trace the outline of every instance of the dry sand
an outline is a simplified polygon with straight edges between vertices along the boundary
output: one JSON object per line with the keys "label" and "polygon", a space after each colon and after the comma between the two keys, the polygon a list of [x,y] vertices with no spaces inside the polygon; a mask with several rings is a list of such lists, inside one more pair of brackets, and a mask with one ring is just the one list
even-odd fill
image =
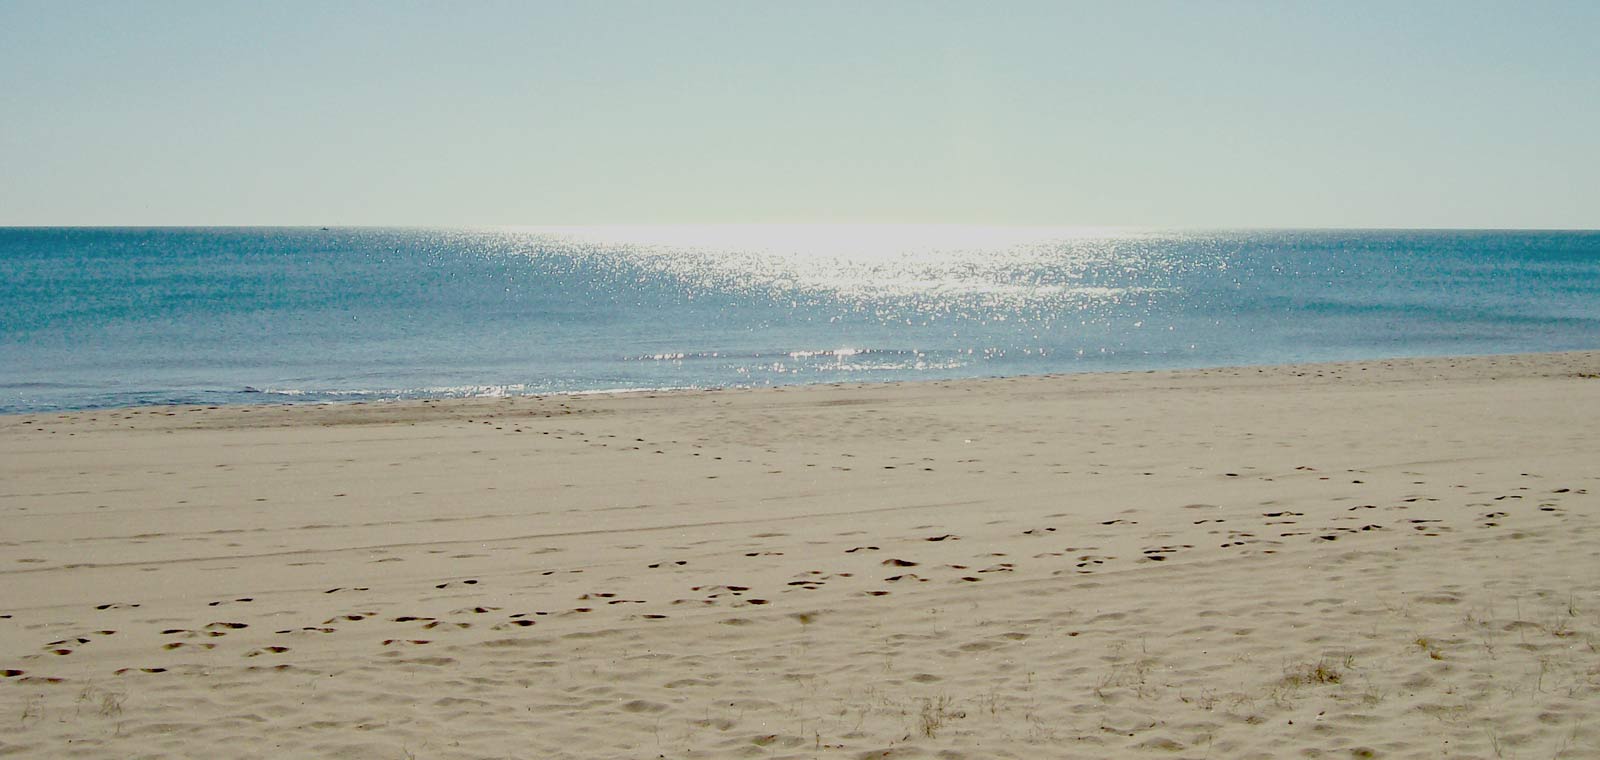
{"label": "dry sand", "polygon": [[772,390],[295,407],[164,408],[0,417],[0,755],[67,757],[647,758],[722,757],[1600,757],[1600,352]]}

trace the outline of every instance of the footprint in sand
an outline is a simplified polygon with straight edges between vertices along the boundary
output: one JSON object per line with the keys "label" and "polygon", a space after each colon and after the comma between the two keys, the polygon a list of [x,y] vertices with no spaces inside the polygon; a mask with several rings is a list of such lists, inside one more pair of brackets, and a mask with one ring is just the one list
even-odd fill
{"label": "footprint in sand", "polygon": [[1088,568],[1101,565],[1115,557],[1107,555],[1099,555],[1085,554],[1079,556],[1076,566],[1080,572],[1091,572]]}
{"label": "footprint in sand", "polygon": [[1193,548],[1193,545],[1166,546],[1150,548],[1143,549],[1144,558],[1151,561],[1163,561],[1167,558],[1165,555],[1175,553],[1179,550]]}
{"label": "footprint in sand", "polygon": [[232,600],[222,600],[209,602],[207,606],[213,607],[231,603],[247,603],[255,601],[250,597],[245,597]]}
{"label": "footprint in sand", "polygon": [[908,581],[927,582],[927,579],[914,574],[903,574],[885,578],[884,581],[893,583],[904,580]]}
{"label": "footprint in sand", "polygon": [[466,585],[474,585],[479,583],[479,581],[475,579],[469,579],[456,582],[448,582],[436,585],[435,589],[443,589],[457,584]]}

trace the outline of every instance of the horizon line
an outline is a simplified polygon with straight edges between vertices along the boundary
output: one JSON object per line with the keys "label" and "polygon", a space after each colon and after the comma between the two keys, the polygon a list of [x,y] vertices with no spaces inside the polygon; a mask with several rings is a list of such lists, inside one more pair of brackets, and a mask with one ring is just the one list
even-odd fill
{"label": "horizon line", "polygon": [[1522,232],[1600,232],[1600,227],[1511,226],[1459,227],[1431,226],[1414,226],[1220,225],[1127,225],[945,222],[620,222],[613,223],[465,224],[319,224],[315,223],[151,224],[0,224],[0,230],[37,230],[60,229],[102,230],[121,229],[158,230],[201,229],[264,229],[347,230],[378,230],[383,229],[536,231],[546,229],[670,228],[771,228],[794,227],[871,228],[978,228],[997,229],[1161,231],[1393,231]]}

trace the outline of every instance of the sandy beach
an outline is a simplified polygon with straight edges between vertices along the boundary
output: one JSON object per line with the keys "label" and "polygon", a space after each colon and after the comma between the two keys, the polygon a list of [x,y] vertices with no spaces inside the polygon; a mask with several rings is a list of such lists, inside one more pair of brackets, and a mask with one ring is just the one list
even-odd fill
{"label": "sandy beach", "polygon": [[871,385],[316,406],[162,407],[0,417],[0,755],[64,757],[619,758],[762,757],[1585,758],[1600,754],[1600,352]]}

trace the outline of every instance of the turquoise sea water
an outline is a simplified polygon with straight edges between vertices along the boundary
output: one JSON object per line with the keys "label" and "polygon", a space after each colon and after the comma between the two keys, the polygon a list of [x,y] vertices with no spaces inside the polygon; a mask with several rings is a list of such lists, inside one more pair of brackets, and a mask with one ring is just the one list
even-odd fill
{"label": "turquoise sea water", "polygon": [[1600,348],[1600,231],[1097,231],[952,227],[776,227],[492,229],[130,228],[0,228],[0,413],[157,403],[258,403],[918,379]]}

